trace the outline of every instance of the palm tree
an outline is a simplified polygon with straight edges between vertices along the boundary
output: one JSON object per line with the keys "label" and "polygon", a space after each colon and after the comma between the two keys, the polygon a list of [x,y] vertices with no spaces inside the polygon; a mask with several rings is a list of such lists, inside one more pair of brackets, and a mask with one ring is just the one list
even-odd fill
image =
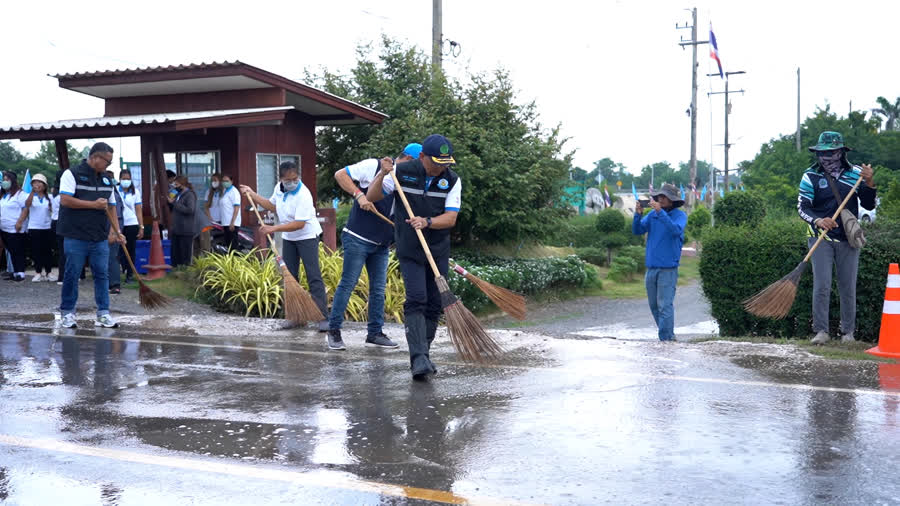
{"label": "palm tree", "polygon": [[900,119],[900,97],[897,98],[894,104],[891,104],[886,98],[879,96],[876,101],[881,107],[872,109],[872,113],[884,116],[885,120],[884,130],[889,131],[894,130],[895,123]]}

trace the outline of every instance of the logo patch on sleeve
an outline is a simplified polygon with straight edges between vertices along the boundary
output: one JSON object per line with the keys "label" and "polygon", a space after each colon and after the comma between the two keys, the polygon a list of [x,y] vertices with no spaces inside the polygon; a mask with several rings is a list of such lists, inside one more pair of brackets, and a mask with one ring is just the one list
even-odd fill
{"label": "logo patch on sleeve", "polygon": [[819,180],[818,186],[823,189],[828,187],[828,182],[824,178]]}
{"label": "logo patch on sleeve", "polygon": [[439,180],[438,184],[438,188],[444,190],[448,189],[449,187],[449,182],[445,179],[443,178]]}
{"label": "logo patch on sleeve", "polygon": [[105,185],[109,185],[111,184],[108,178],[104,176],[102,180]]}

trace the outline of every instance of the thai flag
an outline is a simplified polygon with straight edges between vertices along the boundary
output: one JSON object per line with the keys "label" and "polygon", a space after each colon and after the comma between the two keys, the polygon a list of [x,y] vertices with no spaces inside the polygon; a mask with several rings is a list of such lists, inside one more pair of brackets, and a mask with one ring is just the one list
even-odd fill
{"label": "thai flag", "polygon": [[720,78],[724,78],[724,75],[718,51],[717,43],[715,35],[714,35],[711,23],[710,22],[709,43],[711,48],[710,53],[710,57],[716,61],[719,70]]}
{"label": "thai flag", "polygon": [[604,185],[604,189],[605,199],[607,207],[611,207],[612,205],[611,199],[609,193],[608,194],[608,189],[606,185]]}

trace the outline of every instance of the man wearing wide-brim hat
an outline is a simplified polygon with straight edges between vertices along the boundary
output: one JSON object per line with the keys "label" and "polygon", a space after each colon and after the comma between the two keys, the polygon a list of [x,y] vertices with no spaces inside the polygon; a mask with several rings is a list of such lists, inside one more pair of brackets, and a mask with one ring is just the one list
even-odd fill
{"label": "man wearing wide-brim hat", "polygon": [[855,166],[848,162],[847,153],[851,149],[844,145],[843,136],[839,132],[827,131],[820,134],[817,144],[808,149],[816,155],[816,163],[806,170],[800,182],[798,202],[798,214],[808,225],[808,246],[812,247],[821,229],[828,231],[823,242],[817,248],[811,257],[814,281],[812,306],[813,316],[813,344],[823,344],[829,341],[829,308],[832,285],[832,271],[836,266],[840,304],[842,341],[851,343],[854,339],[856,308],[856,282],[860,250],[848,241],[847,230],[841,217],[836,220],[831,218],[861,176],[865,182],[857,188],[857,196],[849,200],[845,208],[853,217],[858,216],[859,205],[868,210],[874,209],[876,204],[876,192],[873,179],[873,171],[870,165]]}
{"label": "man wearing wide-brim hat", "polygon": [[680,197],[678,189],[672,184],[665,184],[657,191],[651,193],[652,199],[649,204],[652,210],[645,215],[639,201],[636,207],[631,231],[636,235],[647,234],[645,260],[646,268],[645,283],[650,309],[658,328],[659,341],[674,341],[674,300],[678,276],[678,271],[687,220],[687,215],[679,208],[685,203]]}

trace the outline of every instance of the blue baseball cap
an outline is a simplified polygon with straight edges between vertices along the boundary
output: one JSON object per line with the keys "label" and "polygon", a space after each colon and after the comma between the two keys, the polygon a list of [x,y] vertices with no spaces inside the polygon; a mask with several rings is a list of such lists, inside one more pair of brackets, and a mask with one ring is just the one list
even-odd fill
{"label": "blue baseball cap", "polygon": [[417,159],[422,150],[422,145],[418,143],[411,143],[407,144],[403,150],[403,154],[410,156]]}
{"label": "blue baseball cap", "polygon": [[455,164],[455,160],[452,155],[453,151],[452,143],[445,137],[438,134],[432,134],[425,138],[422,144],[422,152],[431,157],[434,162],[442,165]]}

